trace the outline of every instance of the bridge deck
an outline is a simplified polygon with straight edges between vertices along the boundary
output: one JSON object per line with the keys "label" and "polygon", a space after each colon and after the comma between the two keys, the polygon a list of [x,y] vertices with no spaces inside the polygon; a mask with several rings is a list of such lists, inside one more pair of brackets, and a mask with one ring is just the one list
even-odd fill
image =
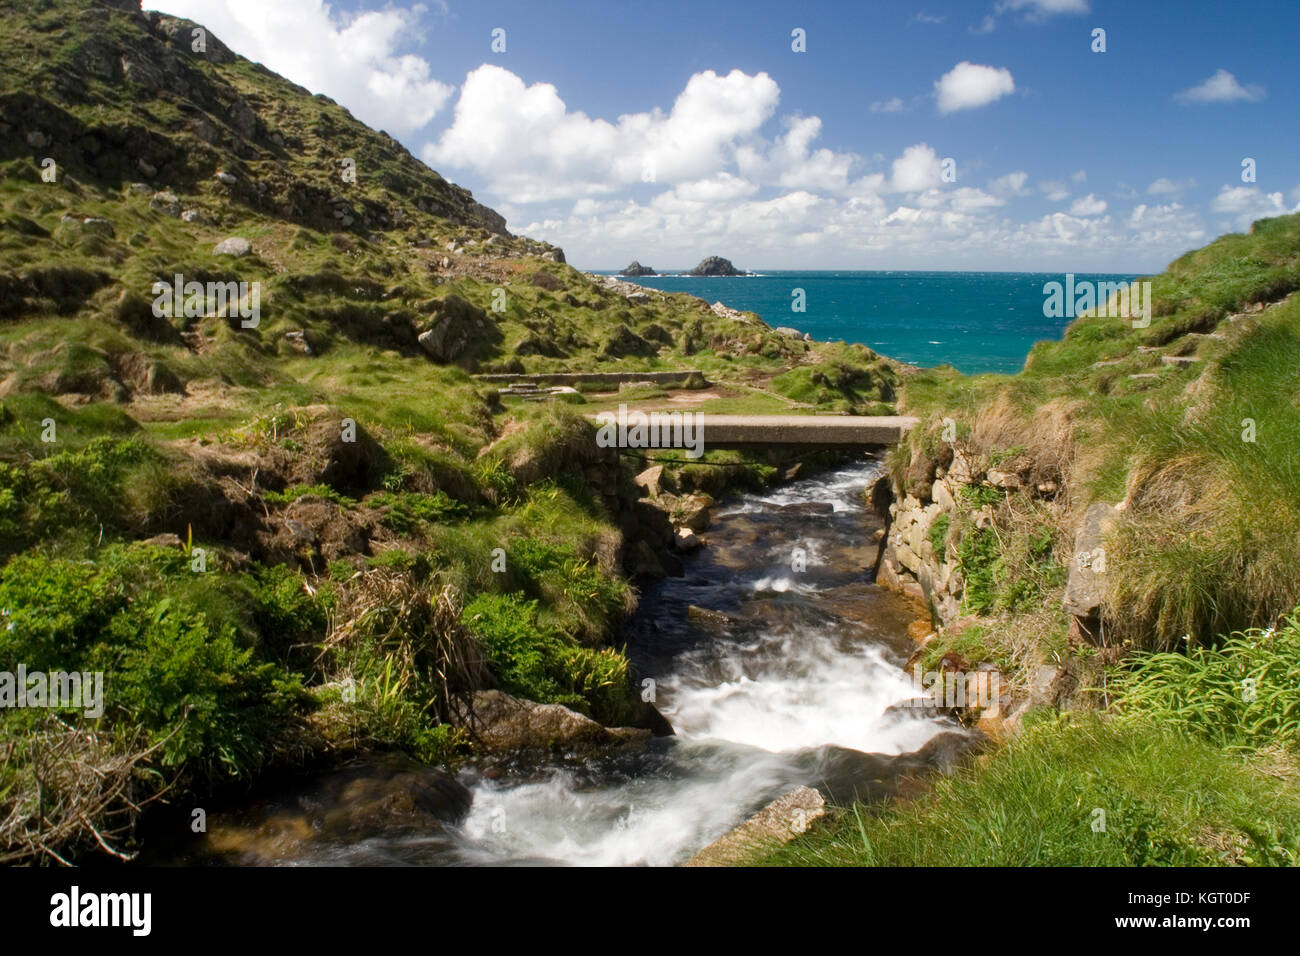
{"label": "bridge deck", "polygon": [[896,444],[919,419],[907,416],[766,415],[731,415],[694,413],[695,426],[702,429],[704,449],[805,446],[824,448],[848,448]]}

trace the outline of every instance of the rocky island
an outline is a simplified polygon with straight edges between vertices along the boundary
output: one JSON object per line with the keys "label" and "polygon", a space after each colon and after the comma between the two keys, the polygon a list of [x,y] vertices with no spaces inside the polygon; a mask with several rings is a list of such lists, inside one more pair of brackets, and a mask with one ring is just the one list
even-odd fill
{"label": "rocky island", "polygon": [[736,268],[729,259],[716,256],[709,256],[701,261],[698,265],[686,274],[692,276],[746,276],[752,274]]}
{"label": "rocky island", "polygon": [[644,266],[635,260],[630,264],[618,273],[621,275],[633,277],[650,276],[654,276],[658,274],[652,267]]}

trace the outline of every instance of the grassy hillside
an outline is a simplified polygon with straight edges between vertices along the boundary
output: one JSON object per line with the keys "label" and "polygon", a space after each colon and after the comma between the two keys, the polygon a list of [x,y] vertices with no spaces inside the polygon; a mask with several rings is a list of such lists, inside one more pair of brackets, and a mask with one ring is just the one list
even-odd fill
{"label": "grassy hillside", "polygon": [[[891,407],[898,367],[861,346],[817,345],[776,333],[755,316],[591,277],[568,266],[560,249],[509,233],[502,218],[337,105],[231,53],[214,35],[194,50],[195,23],[143,12],[128,0],[36,0],[0,8],[0,606],[3,667],[106,672],[108,708],[100,720],[65,711],[6,708],[0,716],[0,861],[64,858],[132,848],[137,808],[365,747],[400,747],[426,760],[454,759],[469,743],[445,722],[452,697],[484,686],[574,707],[610,724],[632,717],[627,659],[610,642],[637,597],[626,571],[645,561],[631,475],[645,464],[600,453],[580,409],[502,399],[471,376],[483,372],[697,369],[725,387],[708,409],[846,410]],[[772,476],[776,471],[738,453],[712,453],[678,473],[681,489]],[[154,288],[179,276],[204,287],[179,310]],[[590,396],[590,409],[647,395]],[[227,239],[248,240],[244,255],[215,251]]]}
{"label": "grassy hillside", "polygon": [[[807,835],[760,862],[799,865],[1293,865],[1300,861],[1300,697],[1297,689],[1300,511],[1300,249],[1300,214],[1256,222],[1249,235],[1229,235],[1180,258],[1151,280],[1155,307],[1149,327],[1091,313],[1074,321],[1061,341],[1038,343],[1018,375],[963,376],[948,368],[925,370],[905,380],[899,406],[924,420],[891,457],[897,490],[924,503],[949,471],[965,476],[963,496],[929,527],[929,545],[965,581],[960,612],[918,655],[923,667],[998,665],[1018,698],[1031,703],[1019,737],[912,804],[848,808],[830,828]],[[1106,567],[1097,632],[1076,630],[1061,603],[1081,519],[1096,501],[1117,505],[1115,526],[1103,539]]]}

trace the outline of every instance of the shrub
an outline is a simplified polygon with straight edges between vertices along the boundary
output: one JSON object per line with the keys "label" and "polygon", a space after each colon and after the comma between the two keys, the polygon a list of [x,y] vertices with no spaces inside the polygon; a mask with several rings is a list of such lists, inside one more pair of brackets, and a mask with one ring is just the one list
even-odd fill
{"label": "shrub", "polygon": [[462,622],[479,640],[491,670],[508,693],[544,703],[561,703],[605,723],[617,723],[626,718],[629,708],[626,657],[613,649],[595,650],[575,645],[571,639],[542,619],[537,602],[515,594],[482,594],[465,607]]}

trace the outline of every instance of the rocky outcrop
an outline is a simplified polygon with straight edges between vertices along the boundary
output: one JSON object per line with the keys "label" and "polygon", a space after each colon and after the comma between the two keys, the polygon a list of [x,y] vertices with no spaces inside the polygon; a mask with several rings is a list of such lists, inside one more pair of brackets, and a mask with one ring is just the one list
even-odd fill
{"label": "rocky outcrop", "polygon": [[657,275],[656,271],[648,266],[644,266],[637,261],[634,260],[631,264],[619,272],[620,275],[633,277]]}
{"label": "rocky outcrop", "polygon": [[799,786],[773,801],[749,819],[702,849],[683,865],[690,867],[742,865],[756,852],[789,842],[806,831],[812,824],[826,814],[825,801],[818,791],[806,786]]}
{"label": "rocky outcrop", "polygon": [[488,320],[485,311],[454,295],[436,303],[431,325],[416,337],[420,347],[437,362],[448,363],[459,357],[476,337],[484,333],[488,327]]}
{"label": "rocky outcrop", "polygon": [[296,862],[341,845],[354,845],[370,838],[420,834],[426,837],[462,820],[471,807],[472,793],[449,774],[399,757],[389,757],[320,775],[306,783],[295,783],[285,795],[275,795],[234,813],[214,813],[208,820],[208,832],[195,849],[199,857],[231,864],[262,865]]}
{"label": "rocky outcrop", "polygon": [[686,275],[695,276],[743,276],[751,274],[741,270],[736,269],[730,260],[716,256],[711,256],[704,259]]}
{"label": "rocky outcrop", "polygon": [[1072,634],[1092,640],[1100,633],[1100,615],[1106,587],[1107,564],[1104,540],[1117,523],[1121,514],[1112,504],[1099,502],[1088,506],[1076,532],[1067,583],[1062,604],[1063,608],[1072,618]]}

